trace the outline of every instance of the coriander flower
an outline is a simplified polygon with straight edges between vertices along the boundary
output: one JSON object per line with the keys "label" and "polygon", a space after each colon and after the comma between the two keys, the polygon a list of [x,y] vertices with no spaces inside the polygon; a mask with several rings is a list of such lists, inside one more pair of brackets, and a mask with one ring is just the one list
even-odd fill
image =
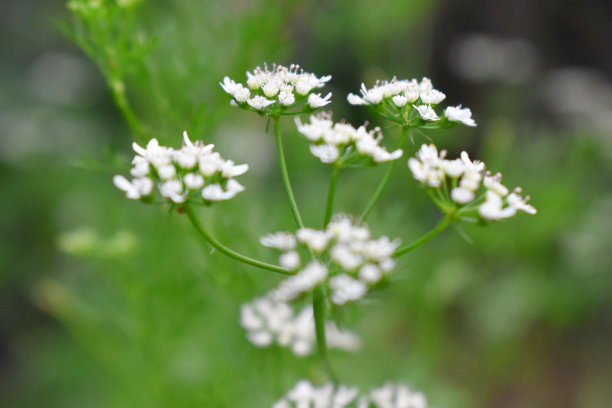
{"label": "coriander flower", "polygon": [[450,106],[444,110],[444,115],[449,121],[454,122],[460,122],[467,126],[473,127],[477,126],[475,122],[472,118],[471,110],[468,108],[462,108],[459,106],[454,107]]}
{"label": "coriander flower", "polygon": [[331,113],[322,112],[310,116],[310,123],[302,123],[299,117],[295,119],[298,132],[305,136],[311,142],[310,149],[311,153],[323,163],[336,165],[341,167],[345,165],[365,165],[369,162],[376,164],[396,160],[401,157],[404,152],[400,149],[390,152],[380,145],[383,138],[381,129],[377,128],[367,131],[365,124],[357,129],[347,123],[334,123],[331,118]]}
{"label": "coriander flower", "polygon": [[366,393],[361,392],[358,388],[340,384],[326,383],[317,387],[307,380],[299,380],[287,394],[274,404],[272,408],[375,408],[428,408],[427,400],[424,394],[414,390],[405,384],[389,382]]}
{"label": "coriander flower", "polygon": [[[273,405],[273,408],[307,408],[311,407],[322,408],[343,408],[354,407],[357,402],[359,391],[356,387],[349,387],[342,385],[337,386],[331,383],[327,383],[318,387],[306,380],[301,380],[280,400]],[[368,407],[361,404],[360,407]]]}
{"label": "coriander flower", "polygon": [[413,107],[417,110],[422,119],[428,121],[437,121],[440,119],[432,107],[428,105],[414,105]]}
{"label": "coriander flower", "polygon": [[[494,175],[485,170],[485,163],[476,160],[472,162],[467,152],[462,152],[459,159],[450,160],[446,159],[446,151],[438,152],[436,146],[432,144],[428,145],[423,144],[415,157],[408,160],[408,165],[413,174],[414,178],[436,193],[433,201],[445,212],[453,211],[462,216],[477,214],[485,221],[498,220],[514,216],[519,210],[532,215],[537,212],[535,208],[527,203],[529,197],[522,198],[520,187],[510,193],[509,189],[501,183],[502,174],[498,173]],[[444,192],[450,192],[449,196]]]}
{"label": "coriander flower", "polygon": [[257,67],[251,72],[246,73],[247,77],[246,86],[226,77],[220,83],[221,87],[231,98],[231,105],[253,111],[265,116],[277,116],[286,113],[293,114],[300,111],[286,112],[292,108],[302,104],[301,112],[310,112],[331,103],[331,92],[322,97],[320,93],[313,93],[317,89],[322,88],[331,79],[330,75],[318,77],[314,74],[306,72],[294,63],[288,67],[274,64],[270,70],[266,64],[263,69]]}
{"label": "coriander flower", "polygon": [[404,384],[387,383],[380,387],[371,390],[369,394],[369,398],[374,407],[379,408],[427,408],[428,404],[425,396],[420,392],[411,390],[411,388]]}
{"label": "coriander flower", "polygon": [[[154,185],[156,181],[160,196],[175,204],[180,204],[190,200],[202,202],[213,202],[231,199],[244,190],[243,186],[233,178],[248,172],[248,164],[236,165],[233,161],[223,159],[219,153],[213,151],[214,145],[204,145],[201,141],[192,142],[184,131],[182,148],[178,149],[159,145],[157,139],[151,139],[145,148],[134,143],[133,148],[136,154],[132,161],[133,166],[129,173],[134,177],[131,181],[120,175],[114,176],[113,181],[116,187],[125,192],[127,198],[151,201],[154,197]],[[227,82],[226,86],[231,88],[232,84]]]}
{"label": "coriander flower", "polygon": [[434,88],[430,80],[424,77],[421,81],[415,79],[407,80],[399,80],[395,77],[390,81],[384,81],[378,80],[372,88],[368,88],[362,83],[360,91],[361,96],[352,93],[348,94],[347,99],[350,104],[367,106],[383,117],[407,127],[412,128],[420,127],[433,129],[450,127],[457,123],[462,123],[468,126],[477,126],[471,116],[471,112],[468,108],[454,107],[447,107],[443,115],[437,113],[434,107],[446,99],[446,94]]}
{"label": "coriander flower", "polygon": [[[270,296],[264,296],[242,305],[240,315],[240,324],[247,332],[247,337],[251,343],[258,347],[267,347],[275,343],[284,347],[289,347],[296,356],[305,356],[313,353],[315,349],[316,339],[312,306],[305,306],[297,315],[289,304],[273,300]],[[326,329],[326,339],[329,347],[348,351],[357,351],[361,346],[361,340],[357,335],[349,331],[341,331],[334,322],[329,321],[325,323]]]}
{"label": "coriander flower", "polygon": [[[395,265],[392,255],[400,244],[399,240],[391,240],[385,236],[375,239],[371,239],[369,228],[365,225],[354,225],[349,215],[335,215],[325,230],[317,230],[310,228],[301,228],[294,235],[284,232],[267,235],[261,239],[262,244],[282,251],[279,261],[284,267],[297,272],[283,281],[269,295],[272,300],[285,302],[293,301],[311,292],[319,283],[328,286],[331,302],[340,305],[360,299],[366,295],[370,287],[375,286],[394,269]],[[299,253],[311,253],[316,258],[304,264]]]}

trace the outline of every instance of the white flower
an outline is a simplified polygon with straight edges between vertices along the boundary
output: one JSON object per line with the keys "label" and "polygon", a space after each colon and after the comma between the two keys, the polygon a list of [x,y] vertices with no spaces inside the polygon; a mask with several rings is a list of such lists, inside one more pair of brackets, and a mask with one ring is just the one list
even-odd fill
{"label": "white flower", "polygon": [[403,107],[408,102],[408,98],[404,95],[397,95],[392,97],[393,103],[398,107]]}
{"label": "white flower", "polygon": [[475,127],[476,125],[475,121],[472,118],[471,110],[468,108],[461,108],[461,106],[454,107],[450,106],[444,110],[444,116],[450,121],[456,122],[460,122],[468,126]]}
{"label": "white flower", "polygon": [[273,234],[269,234],[261,238],[260,237],[260,242],[263,246],[274,248],[285,251],[293,250],[296,245],[296,239],[294,235],[290,233],[284,232],[278,232]]}
{"label": "white flower", "polygon": [[423,120],[432,121],[437,121],[440,119],[436,113],[430,105],[413,105],[415,109],[419,112],[419,114]]}
{"label": "white flower", "polygon": [[537,213],[537,210],[532,206],[527,203],[529,197],[522,198],[520,195],[522,191],[520,188],[516,188],[514,191],[507,196],[507,202],[510,207],[523,212],[533,215]]}
{"label": "white flower", "polygon": [[339,153],[338,149],[335,145],[329,144],[322,144],[318,145],[312,144],[311,143],[310,148],[311,153],[316,157],[319,158],[322,163],[332,163],[336,161],[339,157]]}
{"label": "white flower", "polygon": [[434,88],[430,79],[426,77],[423,77],[421,81],[418,85],[418,89],[421,93],[430,91]]}
{"label": "white flower", "polygon": [[303,124],[299,118],[300,117],[296,117],[295,120],[298,132],[302,134],[309,140],[314,142],[318,141],[323,137],[325,133],[331,130],[334,125],[332,121],[329,113],[322,112],[310,116],[310,123]]}
{"label": "white flower", "polygon": [[136,178],[141,178],[146,176],[149,174],[150,170],[149,162],[145,158],[141,156],[135,156],[132,161],[133,168],[129,171],[131,175]]}
{"label": "white flower", "polygon": [[367,293],[367,285],[361,281],[353,278],[346,274],[340,274],[330,279],[331,297],[332,302],[338,305],[342,305],[348,302],[362,298]]}
{"label": "white flower", "polygon": [[231,178],[239,176],[247,172],[249,168],[248,164],[235,165],[235,163],[231,160],[227,160],[222,163],[220,168],[222,176],[226,178]]}
{"label": "white flower", "polygon": [[417,153],[415,158],[409,158],[408,165],[415,179],[431,187],[440,187],[442,182],[446,176],[443,168],[444,158],[446,153],[443,149],[439,155],[435,145],[431,144],[429,145],[423,144]]}
{"label": "white flower", "polygon": [[298,240],[302,243],[306,244],[313,252],[318,253],[322,252],[327,246],[331,237],[326,231],[320,231],[309,228],[302,228],[297,231],[296,236]]}
{"label": "white flower", "polygon": [[278,79],[274,78],[271,78],[261,86],[261,88],[264,94],[267,98],[271,98],[277,95],[280,90],[281,84],[281,83]]}
{"label": "white flower", "polygon": [[183,181],[186,187],[190,189],[191,190],[196,190],[200,188],[204,185],[204,179],[201,174],[192,173],[188,173],[183,177]]}
{"label": "white flower", "polygon": [[201,174],[205,177],[209,177],[213,175],[219,171],[224,166],[225,162],[217,152],[209,154],[200,156],[198,160],[198,167]]}
{"label": "white flower", "polygon": [[351,271],[356,269],[363,264],[363,260],[362,256],[358,254],[351,250],[349,246],[341,244],[338,244],[333,247],[331,251],[331,258],[345,270],[347,271]]}
{"label": "white flower", "polygon": [[331,99],[332,94],[330,91],[325,97],[321,97],[321,93],[315,94],[313,93],[309,95],[308,99],[308,103],[310,107],[314,109],[322,107],[330,103],[331,102],[330,97]]}
{"label": "white flower", "polygon": [[362,266],[359,271],[359,278],[364,281],[370,283],[377,283],[382,277],[382,270],[377,266],[373,264],[369,263]]}
{"label": "white flower", "polygon": [[149,177],[135,178],[130,183],[124,176],[118,175],[113,176],[113,182],[115,186],[126,193],[127,198],[136,200],[142,197],[150,195],[153,189],[153,182]]}
{"label": "white flower", "polygon": [[160,194],[164,197],[168,198],[175,203],[183,203],[186,199],[188,192],[183,190],[183,184],[178,180],[170,180],[163,182],[159,183],[159,188]]}
{"label": "white flower", "polygon": [[[156,139],[151,139],[145,149],[134,142],[133,148],[136,153],[132,161],[133,168],[129,172],[136,178],[131,182],[121,176],[115,176],[114,181],[115,185],[127,193],[128,198],[140,197],[150,195],[153,189],[153,180],[145,176],[149,175],[158,182],[158,189],[162,197],[166,198],[175,203],[182,203],[189,197],[189,190],[197,190],[203,187],[202,196],[209,201],[216,201],[230,199],[245,188],[232,178],[241,175],[248,171],[248,164],[235,165],[233,161],[223,159],[219,153],[213,151],[214,145],[206,145],[200,141],[192,142],[189,138],[187,132],[183,132],[183,142],[181,148],[176,150],[170,147],[160,146]],[[220,179],[218,183],[206,185],[206,178],[216,175]],[[228,89],[235,85],[227,78],[222,85]],[[152,166],[156,171],[150,172]]]}
{"label": "white flower", "polygon": [[[349,406],[354,406],[353,403],[359,394],[359,390],[355,387],[349,387],[342,385],[335,387],[331,382],[318,387],[313,386],[309,381],[301,380],[280,400],[273,405],[273,408],[345,408]],[[359,408],[363,408],[360,404]]]}
{"label": "white flower", "polygon": [[234,197],[245,189],[240,183],[233,179],[229,179],[226,186],[226,190],[223,190],[223,187],[218,183],[211,184],[203,188],[202,192],[202,196],[205,200],[214,202],[219,201],[228,200]]}
{"label": "white flower", "polygon": [[396,249],[400,246],[401,242],[398,238],[392,241],[386,236],[383,236],[376,240],[370,240],[366,242],[364,246],[363,251],[365,257],[371,260],[379,261],[391,256]]}
{"label": "white flower", "polygon": [[165,180],[169,180],[174,178],[176,174],[176,170],[174,166],[170,164],[166,165],[165,165],[158,167],[157,171],[160,178],[160,179]]}
{"label": "white flower", "polygon": [[281,266],[290,270],[294,270],[298,268],[301,264],[301,260],[299,254],[295,251],[291,251],[285,253],[281,255],[279,259],[279,263]]}
{"label": "white flower", "polygon": [[475,194],[473,191],[463,187],[457,187],[451,190],[451,197],[456,203],[464,205],[474,200]]}
{"label": "white flower", "polygon": [[433,89],[423,92],[421,92],[419,96],[420,96],[421,101],[425,104],[433,105],[437,104],[441,102],[446,98],[445,94],[437,90]]}
{"label": "white flower", "polygon": [[257,110],[262,110],[266,108],[268,106],[275,103],[275,101],[271,100],[259,95],[256,96],[247,100],[248,105],[252,107]]}
{"label": "white flower", "polygon": [[425,397],[422,393],[411,390],[407,385],[388,383],[380,387],[372,390],[369,394],[371,401],[376,408],[427,408],[427,402]]}
{"label": "white flower", "polygon": [[454,160],[443,160],[441,164],[442,169],[443,169],[447,176],[453,178],[457,178],[461,176],[465,171],[465,167],[464,162],[460,159],[456,159]]}
{"label": "white flower", "polygon": [[376,163],[380,163],[399,159],[403,154],[403,149],[398,149],[392,152],[389,152],[385,149],[381,147],[377,146],[371,153],[372,158]]}
{"label": "white flower", "polygon": [[223,83],[220,83],[221,87],[223,88],[225,92],[232,96],[237,102],[243,103],[249,98],[250,94],[249,90],[241,84],[235,82],[226,76],[223,81]]}
{"label": "white flower", "polygon": [[503,208],[503,198],[493,191],[489,189],[486,193],[486,198],[484,203],[480,205],[478,210],[480,215],[485,219],[490,220],[497,220],[511,217],[515,215],[517,210],[513,207],[509,207]]}
{"label": "white flower", "polygon": [[295,103],[295,97],[292,91],[281,91],[279,95],[278,99],[281,104],[285,106],[289,106]]}
{"label": "white flower", "polygon": [[146,148],[143,148],[136,143],[132,144],[134,151],[139,155],[145,159],[152,165],[155,167],[159,167],[165,165],[170,164],[172,160],[172,149],[159,145],[158,139],[153,138],[147,144]]}
{"label": "white flower", "polygon": [[499,195],[503,197],[508,195],[509,191],[507,187],[500,183],[502,177],[501,173],[497,173],[491,177],[491,172],[487,172],[484,177],[483,184],[486,188],[493,191]]}
{"label": "white flower", "polygon": [[347,101],[352,105],[364,105],[365,103],[363,99],[364,98],[359,97],[359,96],[352,93],[349,93],[347,96]]}
{"label": "white flower", "polygon": [[272,298],[277,301],[287,301],[294,300],[302,294],[311,291],[315,286],[326,278],[328,273],[327,267],[319,261],[311,261],[306,267],[294,275],[281,282],[278,288],[271,293]]}
{"label": "white flower", "polygon": [[369,104],[375,105],[381,102],[384,96],[385,92],[385,86],[376,86],[368,90],[362,82],[361,88],[361,92],[363,96],[363,101]]}

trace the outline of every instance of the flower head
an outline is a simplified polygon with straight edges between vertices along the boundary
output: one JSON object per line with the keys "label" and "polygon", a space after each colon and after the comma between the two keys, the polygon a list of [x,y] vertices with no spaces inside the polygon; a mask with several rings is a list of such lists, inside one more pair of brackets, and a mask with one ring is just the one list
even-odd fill
{"label": "flower head", "polygon": [[328,93],[323,97],[318,93],[313,93],[317,89],[321,88],[332,78],[328,76],[318,77],[314,74],[306,72],[294,63],[288,67],[274,64],[270,70],[266,64],[263,69],[257,66],[253,71],[246,73],[247,77],[246,86],[227,77],[226,76],[220,84],[222,88],[231,98],[232,105],[257,112],[263,115],[280,115],[289,109],[303,103],[302,111],[310,112],[330,103],[332,94]]}
{"label": "flower head", "polygon": [[342,165],[349,164],[354,165],[372,163],[379,163],[396,160],[401,157],[404,152],[400,149],[390,152],[380,145],[383,138],[381,129],[377,127],[368,131],[365,125],[355,128],[349,124],[343,123],[334,123],[331,118],[331,114],[326,112],[310,115],[310,123],[302,123],[299,117],[295,119],[298,131],[312,142],[310,149],[312,154],[324,163]]}
{"label": "flower head", "polygon": [[[446,198],[442,201],[435,201],[445,212],[451,209],[461,215],[467,215],[475,211],[484,220],[497,220],[514,216],[519,210],[534,215],[537,209],[527,203],[529,197],[523,198],[519,187],[510,193],[508,188],[501,183],[502,174],[498,173],[494,175],[485,170],[485,163],[470,159],[467,152],[462,152],[459,159],[449,160],[445,158],[446,152],[442,151],[438,154],[436,146],[432,144],[428,145],[423,144],[417,153],[415,158],[410,158],[408,162],[409,167],[416,179],[431,189],[436,189],[440,191],[450,191],[450,200]],[[483,193],[478,194],[481,189],[485,189]],[[444,198],[444,193],[439,196]]]}
{"label": "flower head", "polygon": [[[399,80],[395,77],[390,81],[384,81],[378,80],[373,87],[368,89],[365,84],[361,84],[360,95],[350,93],[347,97],[348,102],[353,105],[362,105],[370,107],[382,116],[404,126],[413,127],[440,128],[449,127],[458,122],[470,126],[476,126],[468,108],[452,107],[446,108],[443,115],[437,113],[434,107],[446,99],[446,95],[433,87],[431,80],[425,77],[419,81],[415,79],[407,80]],[[411,114],[413,107],[417,114]]]}
{"label": "flower head", "polygon": [[[274,300],[268,295],[242,305],[240,315],[241,326],[247,331],[247,339],[257,347],[267,347],[275,343],[284,347],[288,347],[298,356],[305,356],[310,354],[314,351],[316,340],[312,305],[306,306],[297,315],[291,306],[287,303]],[[349,351],[357,351],[361,345],[361,340],[357,335],[349,331],[341,331],[332,321],[326,322],[326,339],[329,347]]]}
{"label": "flower head", "polygon": [[[283,252],[279,262],[297,273],[280,283],[278,287],[270,292],[270,298],[276,301],[288,302],[297,299],[310,292],[318,285],[322,283],[329,287],[330,298],[333,303],[340,305],[357,300],[365,296],[369,288],[377,284],[396,266],[391,254],[400,246],[400,240],[391,240],[385,236],[378,239],[371,239],[369,228],[364,225],[354,225],[350,216],[340,214],[333,217],[325,230],[301,228],[294,235],[285,232],[268,235],[262,238],[262,244],[279,249]],[[313,253],[316,258],[303,265],[299,252]]]}
{"label": "flower head", "polygon": [[[182,148],[178,149],[159,145],[157,139],[152,139],[144,148],[134,142],[133,147],[136,155],[132,161],[133,166],[130,172],[134,178],[131,181],[120,175],[116,175],[113,179],[115,186],[126,193],[127,198],[149,200],[153,199],[155,181],[157,182],[159,194],[165,199],[177,204],[182,203],[190,199],[208,202],[228,200],[244,190],[243,186],[233,178],[245,173],[249,169],[247,164],[236,165],[233,161],[223,159],[218,153],[213,151],[214,145],[205,145],[201,142],[192,142],[184,131]],[[226,85],[231,87],[231,82]]]}
{"label": "flower head", "polygon": [[274,404],[273,408],[348,408],[427,408],[428,404],[425,396],[420,392],[414,390],[405,384],[389,382],[366,393],[361,392],[357,387],[352,387],[340,384],[336,385],[328,383],[316,387],[309,380],[299,380],[287,394]]}

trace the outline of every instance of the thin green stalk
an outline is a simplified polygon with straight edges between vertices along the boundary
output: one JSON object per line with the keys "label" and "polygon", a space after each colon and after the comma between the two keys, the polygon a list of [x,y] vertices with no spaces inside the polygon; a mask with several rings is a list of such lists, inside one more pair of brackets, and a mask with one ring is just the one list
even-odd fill
{"label": "thin green stalk", "polygon": [[326,298],[325,289],[322,284],[318,284],[313,291],[313,310],[315,325],[315,330],[318,352],[319,357],[324,368],[330,378],[333,382],[337,382],[337,379],[333,371],[329,360],[326,339],[325,325],[326,309]]}
{"label": "thin green stalk", "polygon": [[333,212],[333,206],[338,178],[338,176],[341,168],[335,165],[332,174],[328,191],[324,222],[323,227],[326,228],[331,219]]}
{"label": "thin green stalk", "polygon": [[273,118],[274,122],[274,128],[277,147],[278,159],[283,182],[292,213],[298,228],[303,228],[303,224],[292,189],[288,173],[282,142],[282,138],[280,126],[280,118],[277,116]]}
{"label": "thin green stalk", "polygon": [[[393,172],[396,166],[399,159],[393,161],[390,165],[387,171],[383,177],[374,194],[372,198],[371,198],[363,212],[359,218],[359,223],[363,222],[372,210],[382,194],[383,191],[388,183]],[[403,127],[402,130],[398,147],[399,148],[403,147],[407,137],[408,133],[408,127]]]}
{"label": "thin green stalk", "polygon": [[400,256],[420,246],[436,236],[449,226],[455,216],[451,214],[447,214],[434,228],[417,240],[398,249],[393,253],[393,256],[396,257]]}
{"label": "thin green stalk", "polygon": [[241,262],[260,268],[287,275],[292,275],[292,273],[285,268],[256,260],[240,254],[227,247],[214,238],[203,226],[199,221],[193,209],[189,204],[185,203],[183,207],[191,222],[198,232],[215,248],[221,252]]}
{"label": "thin green stalk", "polygon": [[136,137],[139,142],[146,142],[147,138],[145,130],[130,105],[126,95],[124,82],[119,77],[115,77],[111,75],[108,80],[112,96],[115,103],[129,127]]}

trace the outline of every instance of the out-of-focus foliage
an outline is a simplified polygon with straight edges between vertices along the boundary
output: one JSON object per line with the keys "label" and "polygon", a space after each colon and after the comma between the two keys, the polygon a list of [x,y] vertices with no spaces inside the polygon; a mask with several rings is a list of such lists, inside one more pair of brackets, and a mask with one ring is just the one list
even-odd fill
{"label": "out-of-focus foliage", "polygon": [[[333,73],[335,119],[365,120],[367,111],[347,108],[344,95],[377,78],[418,76],[437,69],[429,65],[436,3],[417,1],[355,1],[287,2],[279,0],[237,1],[149,1],[73,0],[67,10],[29,2],[13,2],[3,14],[0,31],[18,36],[24,46],[5,48],[11,62],[0,67],[0,182],[4,193],[0,205],[0,324],[0,396],[5,406],[178,407],[265,407],[288,390],[298,378],[326,379],[315,357],[299,359],[283,349],[258,349],[249,344],[238,324],[239,305],[270,288],[279,278],[225,258],[199,239],[182,214],[128,200],[111,185],[112,174],[126,172],[131,139],[144,140],[154,137],[178,147],[182,130],[216,144],[223,155],[252,166],[242,181],[248,190],[231,202],[200,212],[220,240],[241,251],[272,262],[274,255],[257,243],[260,235],[293,227],[274,161],[274,143],[263,119],[232,109],[218,83],[225,74],[235,78],[262,62],[297,62],[318,75]],[[453,91],[433,80],[454,102],[471,98],[478,129],[427,134],[452,154],[464,149],[504,174],[506,185],[522,185],[540,213],[486,226],[464,226],[462,233],[451,230],[402,259],[394,283],[347,312],[344,323],[364,336],[363,350],[355,355],[332,353],[332,360],[342,381],[368,389],[390,379],[403,380],[426,392],[434,406],[455,408],[523,406],[606,407],[612,396],[606,384],[612,373],[608,347],[612,332],[609,296],[612,289],[611,149],[610,134],[581,123],[572,127],[552,122],[532,94],[538,81],[494,87],[464,82]],[[406,243],[430,229],[440,216],[402,164],[369,221],[374,235],[400,236]],[[307,153],[308,145],[287,122],[287,151],[292,180],[306,223],[320,224],[329,171]],[[336,209],[359,214],[385,169],[348,171],[341,174]],[[84,54],[57,35],[51,27],[50,14]],[[26,37],[17,23],[28,15],[34,37]],[[385,127],[385,139],[393,146],[399,130]],[[427,139],[417,134],[414,150]]]}

